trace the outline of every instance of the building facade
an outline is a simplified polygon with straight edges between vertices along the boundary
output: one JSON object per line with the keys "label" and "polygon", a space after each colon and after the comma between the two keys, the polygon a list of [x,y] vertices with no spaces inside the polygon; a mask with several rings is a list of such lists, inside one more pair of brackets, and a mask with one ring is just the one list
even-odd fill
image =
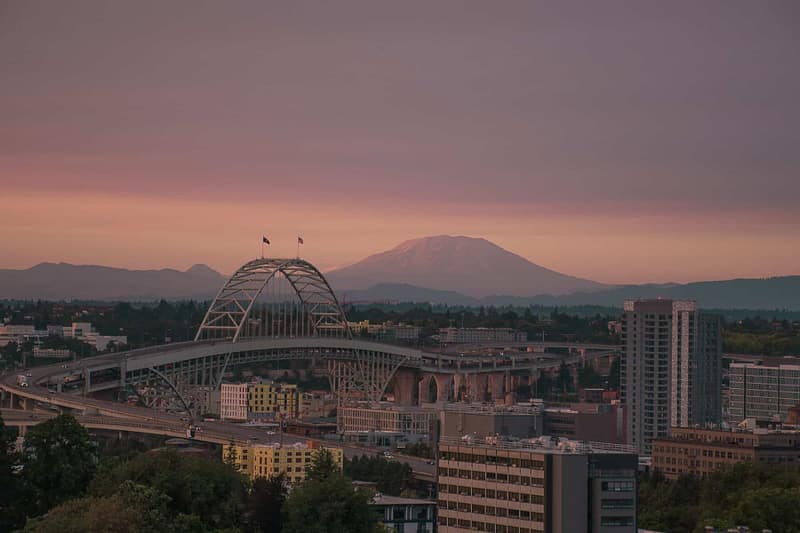
{"label": "building facade", "polygon": [[625,409],[619,405],[583,403],[572,403],[546,406],[543,411],[543,434],[572,440],[627,444],[625,433]]}
{"label": "building facade", "polygon": [[427,440],[430,436],[437,418],[437,411],[415,407],[348,407],[340,406],[337,411],[337,431],[341,434],[368,432],[386,432],[400,434],[422,436]]}
{"label": "building facade", "polygon": [[731,363],[729,370],[730,383],[728,416],[731,423],[737,423],[749,418],[760,420],[785,420],[789,409],[800,404],[800,358],[774,358],[764,360],[763,364],[741,363]]}
{"label": "building facade", "polygon": [[297,418],[299,413],[299,406],[300,400],[297,385],[276,383],[271,381],[263,381],[249,384],[247,390],[247,401],[249,412],[257,416],[262,415],[280,416],[287,418]]}
{"label": "building facade", "polygon": [[730,431],[730,430],[692,428],[673,428],[670,437],[655,439],[652,444],[652,468],[659,471],[669,478],[675,479],[683,475],[705,476],[717,470],[738,463],[747,461],[789,465],[796,466],[800,465],[800,431],[790,431],[759,429]]}
{"label": "building facade", "polygon": [[718,424],[721,420],[721,354],[722,350],[721,319],[719,315],[699,312],[694,301],[673,301],[670,369],[671,373],[670,402],[670,421],[672,427],[686,427],[692,425]]}
{"label": "building facade", "polygon": [[621,363],[621,400],[627,410],[626,432],[629,444],[635,445],[641,454],[650,455],[652,439],[667,436],[670,427],[713,424],[721,422],[721,320],[718,316],[700,312],[693,301],[651,300],[625,300],[622,324],[624,351]]}
{"label": "building facade", "polygon": [[247,420],[248,412],[248,383],[222,383],[220,389],[220,418],[226,420],[231,420],[242,421]]}
{"label": "building facade", "polygon": [[[312,441],[307,442],[283,445],[277,443],[263,444],[230,444],[222,446],[222,457],[224,461],[232,462],[238,471],[247,475],[252,479],[260,477],[271,477],[283,473],[289,483],[295,483],[305,479],[306,473],[321,448]],[[343,466],[343,449],[334,447],[323,447],[330,452],[340,470]]]}
{"label": "building facade", "polygon": [[485,441],[481,443],[443,439],[439,446],[438,532],[443,533],[482,531],[496,533],[567,533],[580,532],[607,533],[636,533],[636,487],[637,455],[629,451],[592,448],[574,441],[561,441],[543,437],[538,440],[522,441],[511,443]]}
{"label": "building facade", "polygon": [[391,533],[434,533],[436,529],[436,502],[431,500],[415,499],[390,496],[381,494],[377,494],[371,501],[370,506],[378,516],[378,521],[384,525]]}
{"label": "building facade", "polygon": [[463,344],[493,342],[527,342],[527,333],[509,328],[464,328],[448,327],[439,329],[439,335],[441,343],[454,344]]}
{"label": "building facade", "polygon": [[440,425],[440,432],[443,437],[459,438],[465,436],[485,437],[494,435],[511,436],[521,438],[537,437],[543,434],[543,423],[542,408],[538,406],[515,405],[509,406],[500,406],[481,404],[457,404],[445,404],[444,409],[439,413]]}

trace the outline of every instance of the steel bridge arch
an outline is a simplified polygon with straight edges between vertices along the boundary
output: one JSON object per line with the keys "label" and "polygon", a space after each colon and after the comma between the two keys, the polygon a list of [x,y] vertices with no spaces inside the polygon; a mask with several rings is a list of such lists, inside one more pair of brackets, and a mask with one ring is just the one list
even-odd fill
{"label": "steel bridge arch", "polygon": [[307,261],[298,258],[290,259],[268,259],[262,258],[250,261],[242,266],[230,277],[219,291],[208,309],[195,337],[195,341],[210,338],[216,334],[221,333],[236,342],[240,337],[255,302],[272,279],[279,273],[286,277],[299,298],[305,312],[308,316],[315,336],[327,335],[352,337],[345,314],[328,282],[317,268]]}

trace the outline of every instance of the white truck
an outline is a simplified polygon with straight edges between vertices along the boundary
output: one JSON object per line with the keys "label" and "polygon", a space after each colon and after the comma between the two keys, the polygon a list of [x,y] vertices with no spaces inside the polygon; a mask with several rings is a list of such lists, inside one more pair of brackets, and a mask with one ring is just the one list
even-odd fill
{"label": "white truck", "polygon": [[17,385],[18,385],[22,387],[29,387],[28,378],[25,374],[19,374],[17,378]]}

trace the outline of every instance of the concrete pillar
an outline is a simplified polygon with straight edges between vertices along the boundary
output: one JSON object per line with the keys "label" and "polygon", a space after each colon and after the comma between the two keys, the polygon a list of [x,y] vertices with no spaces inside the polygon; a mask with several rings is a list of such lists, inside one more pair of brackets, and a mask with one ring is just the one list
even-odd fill
{"label": "concrete pillar", "polygon": [[516,400],[516,383],[514,377],[510,372],[506,372],[504,378],[505,397],[504,400],[506,405],[513,405]]}
{"label": "concrete pillar", "polygon": [[432,374],[426,374],[423,374],[422,378],[418,385],[418,397],[420,403],[431,403],[433,400],[430,394],[430,382],[433,378]]}
{"label": "concrete pillar", "polygon": [[452,376],[448,374],[434,374],[434,378],[437,386],[437,395],[436,402],[445,402],[450,401],[452,394]]}
{"label": "concrete pillar", "polygon": [[489,392],[491,401],[504,400],[504,385],[505,377],[503,373],[496,372],[489,374],[488,378]]}
{"label": "concrete pillar", "polygon": [[18,428],[18,436],[21,437],[25,437],[25,434],[26,436],[28,426],[26,425],[20,425]]}
{"label": "concrete pillar", "polygon": [[488,377],[486,373],[477,373],[469,375],[468,381],[468,389],[469,401],[478,403],[483,402],[486,400],[487,387]]}
{"label": "concrete pillar", "polygon": [[417,380],[415,370],[402,368],[397,370],[393,378],[393,387],[395,404],[401,406],[411,406],[416,404],[415,397],[415,387]]}
{"label": "concrete pillar", "polygon": [[465,385],[465,376],[462,374],[453,374],[453,401],[460,402],[465,400],[465,391],[463,390]]}
{"label": "concrete pillar", "polygon": [[32,399],[28,398],[22,398],[22,409],[28,411],[32,411],[34,407],[34,402]]}

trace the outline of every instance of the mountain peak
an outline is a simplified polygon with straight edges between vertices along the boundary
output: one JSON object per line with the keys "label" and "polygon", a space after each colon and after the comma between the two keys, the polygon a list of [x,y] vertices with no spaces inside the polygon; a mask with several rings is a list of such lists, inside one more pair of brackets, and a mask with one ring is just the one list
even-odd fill
{"label": "mountain peak", "polygon": [[196,275],[219,277],[220,273],[211,268],[207,265],[203,264],[195,264],[186,270],[186,273]]}
{"label": "mountain peak", "polygon": [[531,296],[539,294],[559,294],[600,289],[602,285],[591,281],[565,275],[537,265],[518,255],[506,250],[486,239],[478,237],[438,235],[408,240],[389,250],[371,256],[353,265],[330,272],[327,277],[337,289],[363,289],[378,283],[405,283],[433,289],[456,291],[472,296],[479,297],[497,294],[508,294],[518,296]]}

